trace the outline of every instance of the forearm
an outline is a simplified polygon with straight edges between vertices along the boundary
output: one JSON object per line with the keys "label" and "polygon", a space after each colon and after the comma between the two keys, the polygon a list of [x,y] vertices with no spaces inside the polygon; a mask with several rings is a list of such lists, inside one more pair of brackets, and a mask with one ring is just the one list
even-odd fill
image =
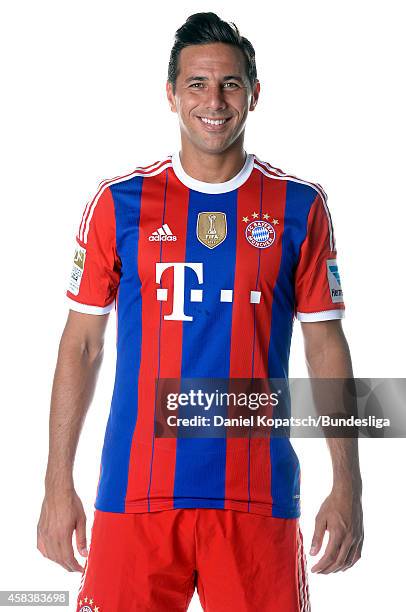
{"label": "forearm", "polygon": [[73,467],[75,455],[80,434],[88,408],[92,400],[98,373],[102,358],[102,346],[98,350],[89,351],[87,344],[77,339],[63,335],[60,344],[52,391],[49,425],[49,453],[45,484],[47,490],[55,488],[73,489]]}
{"label": "forearm", "polygon": [[[327,379],[353,379],[353,373],[350,353],[346,339],[340,327],[332,326],[326,324],[318,335],[318,343],[308,339],[306,350],[306,358],[309,374],[312,378]],[[333,489],[351,491],[355,494],[361,493],[362,485],[359,462],[358,443],[358,437],[348,438],[327,437],[326,441],[331,455],[333,474]],[[354,406],[341,406],[348,415],[352,413]],[[343,400],[341,395],[337,400],[331,400],[333,404]],[[352,402],[356,400],[349,395],[347,401]],[[335,389],[332,383],[332,392]],[[334,397],[334,391],[331,396]]]}

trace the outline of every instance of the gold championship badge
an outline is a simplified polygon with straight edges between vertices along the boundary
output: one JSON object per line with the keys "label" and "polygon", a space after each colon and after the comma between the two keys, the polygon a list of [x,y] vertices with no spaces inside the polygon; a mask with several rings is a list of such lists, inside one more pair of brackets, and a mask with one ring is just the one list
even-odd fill
{"label": "gold championship badge", "polygon": [[227,233],[226,215],[222,212],[200,212],[198,215],[196,232],[198,240],[204,245],[209,248],[212,249],[219,245],[225,240]]}

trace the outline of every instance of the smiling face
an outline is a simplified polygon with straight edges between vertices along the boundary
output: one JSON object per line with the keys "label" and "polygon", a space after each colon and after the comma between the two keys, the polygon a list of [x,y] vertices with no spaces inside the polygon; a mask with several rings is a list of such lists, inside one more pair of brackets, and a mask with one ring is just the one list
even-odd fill
{"label": "smiling face", "polygon": [[205,153],[222,153],[232,145],[242,145],[246,120],[249,111],[255,108],[259,93],[259,81],[252,92],[246,71],[245,58],[241,50],[234,46],[222,43],[211,43],[202,45],[191,45],[181,50],[178,60],[178,73],[174,94],[171,83],[167,82],[167,94],[171,110],[178,113],[183,146],[188,145]]}

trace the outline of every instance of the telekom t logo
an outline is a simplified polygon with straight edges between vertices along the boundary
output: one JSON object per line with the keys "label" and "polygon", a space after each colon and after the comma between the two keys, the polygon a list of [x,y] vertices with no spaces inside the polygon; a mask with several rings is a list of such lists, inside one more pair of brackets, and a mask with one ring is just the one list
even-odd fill
{"label": "telekom t logo", "polygon": [[[185,314],[184,309],[185,268],[191,268],[195,273],[200,286],[203,282],[203,263],[192,263],[174,262],[170,263],[160,262],[156,264],[156,283],[160,283],[163,272],[169,268],[173,268],[173,308],[170,314],[164,315],[164,319],[168,320],[187,321],[192,321],[193,317]],[[232,302],[233,298],[233,289],[220,289],[220,302]],[[203,293],[202,289],[191,289],[190,294],[190,300],[193,302],[201,302],[203,298]],[[162,301],[166,301],[168,297],[168,290],[165,288],[157,288],[157,300]],[[250,291],[250,302],[254,304],[260,304],[261,291]]]}
{"label": "telekom t logo", "polygon": [[[203,263],[156,263],[156,282],[160,283],[162,272],[173,266],[173,309],[171,314],[163,316],[167,320],[183,320],[192,321],[193,317],[185,315],[184,310],[184,294],[185,272],[186,267],[191,268],[196,274],[199,284],[203,283]],[[202,301],[202,290],[197,290],[191,289],[191,301]],[[163,301],[167,301],[167,289],[158,288],[157,291],[157,299]]]}

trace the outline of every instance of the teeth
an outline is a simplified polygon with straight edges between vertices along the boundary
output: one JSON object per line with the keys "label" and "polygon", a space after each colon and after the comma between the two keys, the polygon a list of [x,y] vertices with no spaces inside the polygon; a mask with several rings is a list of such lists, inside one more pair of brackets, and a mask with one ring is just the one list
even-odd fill
{"label": "teeth", "polygon": [[212,125],[220,125],[225,123],[226,121],[226,119],[220,120],[212,120],[205,117],[201,117],[201,120],[205,123]]}

